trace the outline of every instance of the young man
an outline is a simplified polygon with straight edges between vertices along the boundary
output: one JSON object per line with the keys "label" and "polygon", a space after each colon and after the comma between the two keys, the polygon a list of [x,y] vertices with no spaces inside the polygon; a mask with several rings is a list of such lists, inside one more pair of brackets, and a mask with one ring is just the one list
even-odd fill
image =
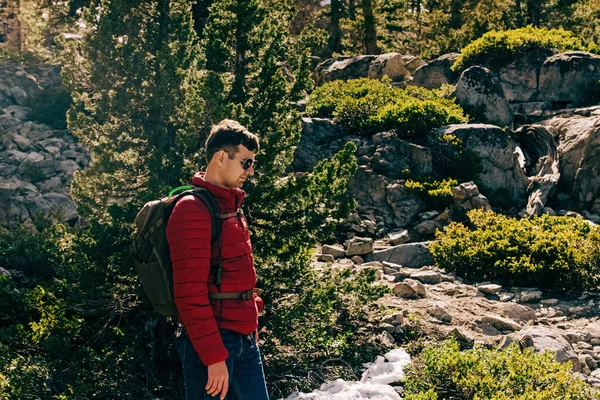
{"label": "young man", "polygon": [[[183,367],[186,399],[268,400],[261,358],[257,343],[258,314],[262,306],[262,300],[252,291],[257,281],[247,223],[239,207],[246,193],[241,188],[246,180],[254,174],[255,156],[259,149],[258,137],[233,120],[223,120],[212,129],[206,143],[207,173],[198,172],[192,179],[192,185],[207,188],[214,196],[221,212],[222,272],[220,284],[215,283],[215,273],[218,255],[217,243],[211,243],[211,215],[203,202],[192,195],[184,196],[176,205],[168,221],[167,234],[173,268],[174,294],[179,317],[181,334],[176,341]],[[239,293],[239,298],[210,299],[216,293]]]}

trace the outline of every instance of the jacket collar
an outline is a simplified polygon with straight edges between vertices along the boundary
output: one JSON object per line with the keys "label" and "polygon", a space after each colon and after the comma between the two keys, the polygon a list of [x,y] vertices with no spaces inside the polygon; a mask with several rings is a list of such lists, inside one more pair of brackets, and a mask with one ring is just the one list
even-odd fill
{"label": "jacket collar", "polygon": [[204,178],[205,176],[205,172],[197,172],[192,179],[192,185],[206,188],[214,195],[217,202],[225,206],[226,210],[230,212],[235,212],[240,206],[246,194],[242,189],[238,188],[229,189],[220,187],[207,182]]}

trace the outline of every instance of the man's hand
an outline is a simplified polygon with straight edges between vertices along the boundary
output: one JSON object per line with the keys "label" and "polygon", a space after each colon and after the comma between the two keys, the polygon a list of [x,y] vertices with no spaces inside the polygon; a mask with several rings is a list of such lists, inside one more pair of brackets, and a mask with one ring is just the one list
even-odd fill
{"label": "man's hand", "polygon": [[259,339],[259,335],[258,328],[257,328],[254,333],[255,339],[256,344],[258,345]]}
{"label": "man's hand", "polygon": [[205,389],[209,395],[213,396],[217,396],[221,392],[220,399],[223,400],[228,392],[228,378],[229,378],[227,366],[225,360],[217,363],[209,365],[208,368],[208,380]]}

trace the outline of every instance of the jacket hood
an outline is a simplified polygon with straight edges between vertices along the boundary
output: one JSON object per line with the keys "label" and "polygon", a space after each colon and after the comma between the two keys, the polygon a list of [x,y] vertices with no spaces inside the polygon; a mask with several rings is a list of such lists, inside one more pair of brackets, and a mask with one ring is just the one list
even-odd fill
{"label": "jacket hood", "polygon": [[239,208],[246,195],[246,192],[239,188],[228,189],[217,186],[210,183],[205,180],[205,172],[202,171],[195,174],[192,179],[192,185],[206,188],[213,194],[218,202],[224,205],[233,212]]}

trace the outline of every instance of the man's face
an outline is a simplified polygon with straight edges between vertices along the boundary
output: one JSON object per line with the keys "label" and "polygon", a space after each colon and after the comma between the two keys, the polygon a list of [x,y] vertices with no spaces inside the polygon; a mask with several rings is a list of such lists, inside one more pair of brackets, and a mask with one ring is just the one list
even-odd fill
{"label": "man's face", "polygon": [[254,163],[248,168],[244,170],[244,163],[250,163],[246,160],[254,160],[255,154],[254,152],[249,150],[243,145],[237,145],[237,152],[227,152],[227,150],[219,150],[225,152],[225,158],[223,172],[223,182],[226,187],[231,189],[236,188],[241,188],[246,180],[247,179],[254,174]]}

